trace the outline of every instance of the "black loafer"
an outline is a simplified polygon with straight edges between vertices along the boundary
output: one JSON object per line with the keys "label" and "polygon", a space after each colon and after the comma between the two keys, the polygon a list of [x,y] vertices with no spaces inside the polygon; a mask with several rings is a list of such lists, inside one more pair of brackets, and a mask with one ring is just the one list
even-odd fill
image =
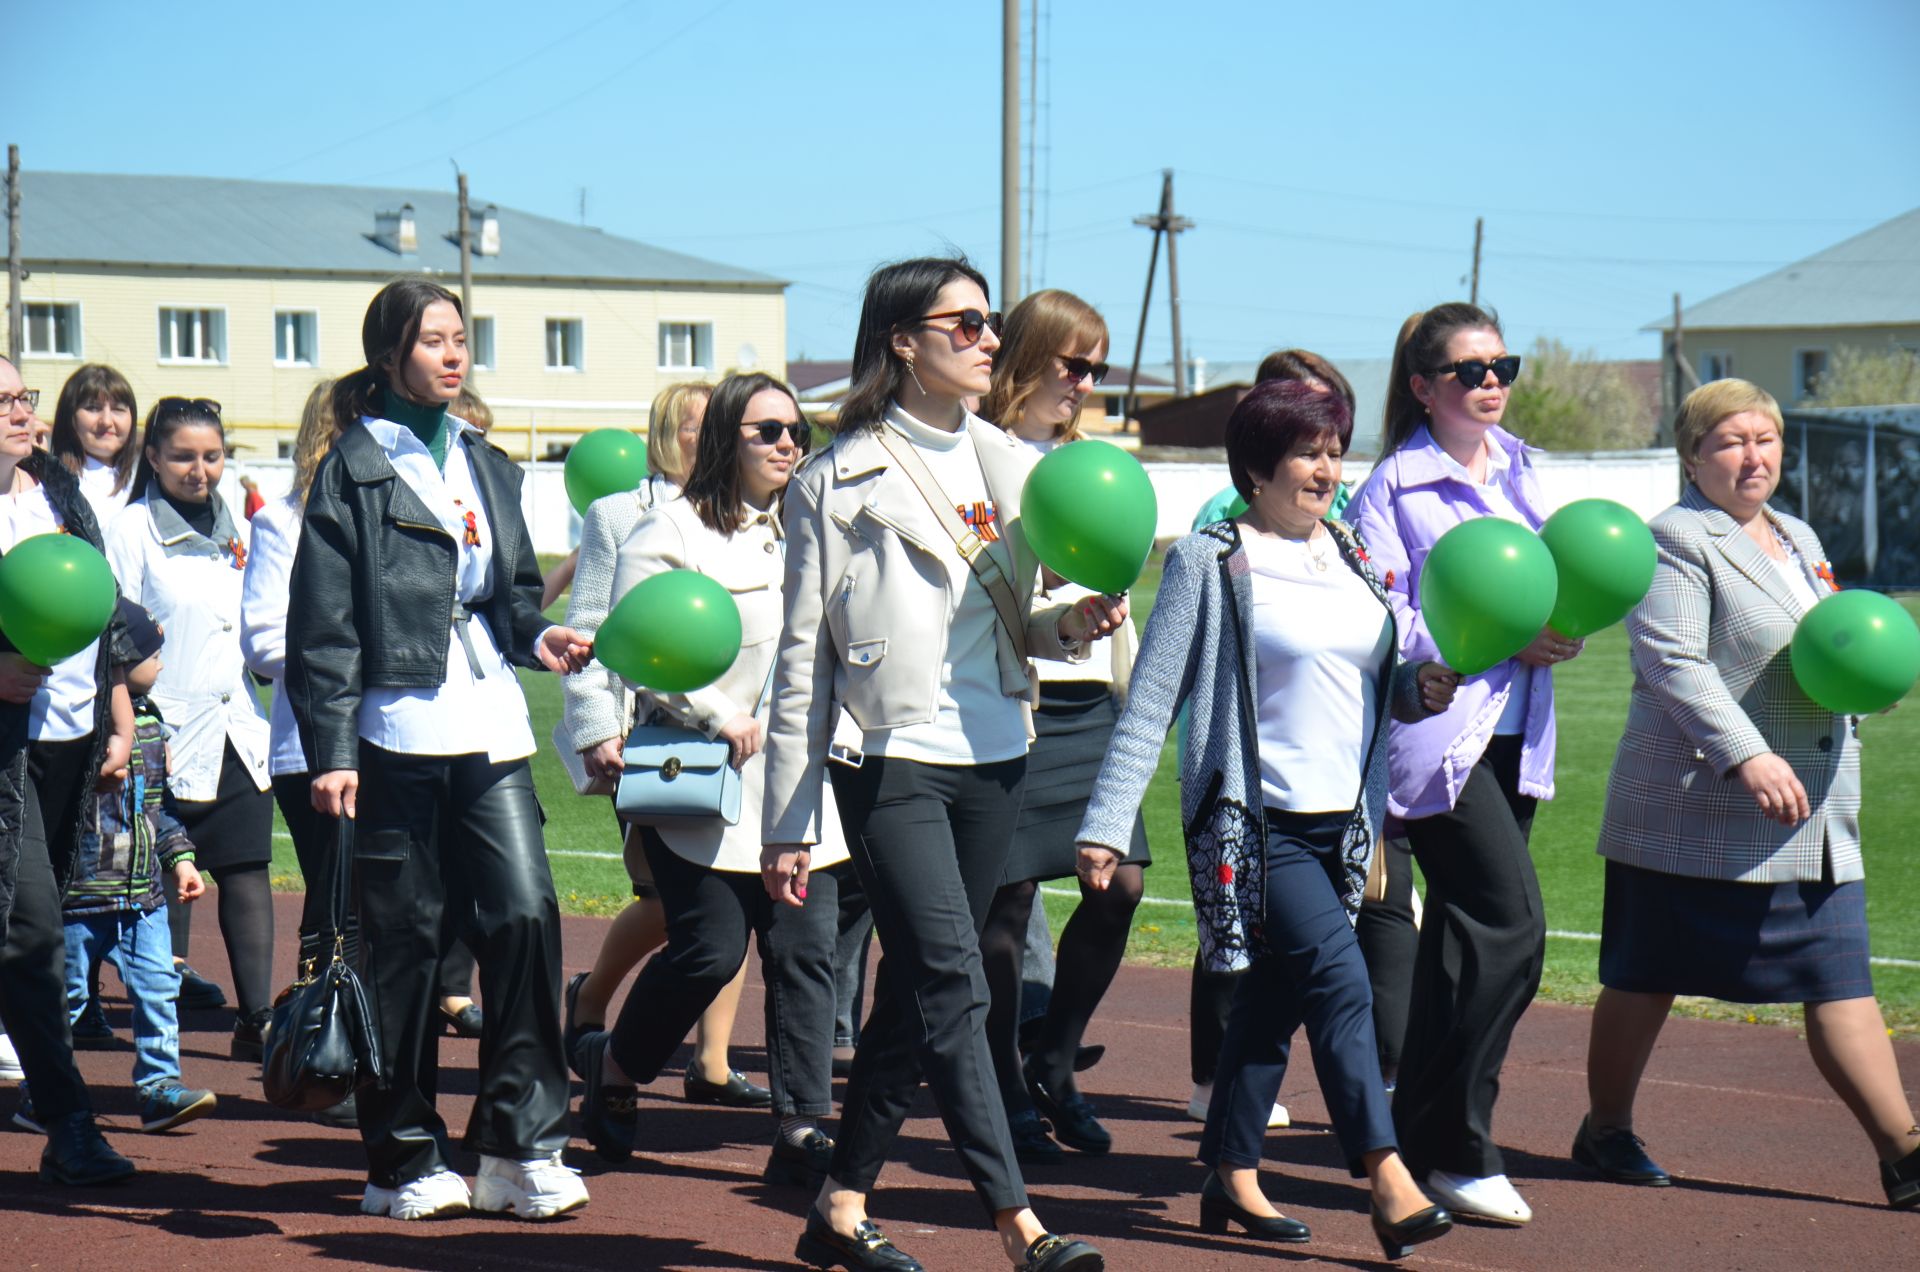
{"label": "black loafer", "polygon": [[1051,1125],[1054,1138],[1061,1144],[1090,1155],[1104,1155],[1112,1148],[1112,1138],[1095,1116],[1092,1104],[1078,1093],[1066,1098],[1056,1097],[1036,1075],[1030,1063],[1024,1072],[1030,1094],[1039,1112]]}
{"label": "black loafer", "polygon": [[1920,1149],[1916,1149],[1898,1161],[1879,1163],[1883,1186],[1889,1205],[1896,1209],[1910,1209],[1920,1206]]}
{"label": "black loafer", "polygon": [[1058,1165],[1065,1161],[1066,1154],[1049,1132],[1048,1125],[1035,1110],[1030,1108],[1008,1115],[1009,1128],[1017,1160],[1026,1165]]}
{"label": "black loafer", "polygon": [[478,1004],[470,1003],[456,1012],[447,1012],[443,1006],[440,1010],[444,1031],[459,1038],[477,1039],[481,1036],[484,1020],[482,1008]]}
{"label": "black loafer", "polygon": [[175,965],[180,977],[180,988],[174,999],[180,1007],[195,1010],[217,1009],[226,1005],[227,1000],[223,990],[216,984],[207,980],[183,961]]}
{"label": "black loafer", "polygon": [[796,1257],[807,1267],[817,1269],[845,1269],[849,1272],[925,1272],[922,1264],[893,1245],[870,1220],[863,1220],[852,1238],[834,1232],[816,1207],[810,1206],[805,1229],[796,1246]]}
{"label": "black loafer", "polygon": [[1203,1232],[1216,1235],[1228,1233],[1230,1223],[1238,1225],[1250,1236],[1281,1243],[1305,1243],[1311,1239],[1310,1228],[1302,1222],[1282,1216],[1264,1216],[1246,1210],[1227,1191],[1216,1172],[1209,1171],[1200,1199],[1200,1227]]}
{"label": "black loafer", "polygon": [[1101,1272],[1104,1268],[1104,1256],[1088,1242],[1047,1233],[1036,1239],[1027,1249],[1025,1262],[1019,1266],[1018,1272]]}
{"label": "black loafer", "polygon": [[612,1084],[604,1075],[608,1036],[605,1032],[593,1032],[580,1039],[577,1052],[585,1088],[580,1107],[581,1132],[602,1159],[610,1163],[623,1163],[632,1156],[637,1127],[637,1086]]}
{"label": "black loafer", "polygon": [[134,1165],[108,1145],[98,1128],[91,1112],[82,1110],[67,1115],[53,1122],[48,1129],[48,1142],[41,1159],[40,1178],[42,1182],[76,1186],[103,1185],[127,1180],[137,1172]]}
{"label": "black loafer", "polygon": [[582,972],[576,974],[567,981],[564,994],[563,1044],[569,1065],[577,1076],[583,1076],[574,1060],[575,1052],[578,1042],[585,1034],[604,1028],[604,1023],[590,1023],[582,1026],[578,1021],[577,1003],[579,994],[590,973]]}
{"label": "black loafer", "polygon": [[808,1186],[817,1189],[830,1171],[835,1141],[817,1129],[809,1132],[797,1146],[783,1137],[776,1138],[767,1164],[762,1175],[763,1182],[772,1185]]}
{"label": "black loafer", "polygon": [[730,1071],[726,1083],[712,1083],[701,1077],[690,1067],[685,1076],[684,1093],[689,1102],[745,1109],[766,1109],[772,1106],[772,1092],[767,1088],[754,1084],[737,1071]]}
{"label": "black loafer", "polygon": [[1604,1179],[1623,1184],[1657,1187],[1670,1186],[1671,1177],[1645,1154],[1642,1141],[1629,1130],[1592,1131],[1590,1118],[1583,1118],[1574,1140],[1570,1154],[1573,1161],[1590,1169]]}
{"label": "black loafer", "polygon": [[264,1031],[272,1013],[263,1010],[250,1017],[243,1017],[236,1020],[230,1045],[230,1057],[236,1060],[257,1063],[263,1059]]}

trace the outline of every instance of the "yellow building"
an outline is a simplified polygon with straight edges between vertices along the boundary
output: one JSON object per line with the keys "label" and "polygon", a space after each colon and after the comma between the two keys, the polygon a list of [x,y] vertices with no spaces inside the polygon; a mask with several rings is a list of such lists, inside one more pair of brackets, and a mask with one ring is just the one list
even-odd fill
{"label": "yellow building", "polygon": [[[1832,355],[1841,348],[1880,353],[1896,348],[1920,354],[1920,209],[1916,209],[1805,259],[1682,309],[1681,353],[1699,383],[1733,376],[1754,382],[1787,407],[1809,400]],[[1670,315],[1642,329],[1662,332],[1663,365],[1673,365],[1673,322]],[[1675,404],[1669,400],[1665,414],[1670,420]]]}
{"label": "yellow building", "polygon": [[[178,177],[27,172],[21,179],[25,306],[24,378],[43,393],[40,414],[50,420],[61,384],[81,362],[108,362],[128,377],[142,407],[167,394],[216,399],[241,455],[284,455],[312,384],[363,364],[359,330],[369,301],[382,284],[400,275],[426,275],[459,293],[457,202],[453,193]],[[648,404],[659,389],[676,380],[714,378],[733,368],[785,373],[784,281],[478,200],[473,202],[472,384],[496,412],[496,439],[511,453],[532,459],[596,426],[645,427]]]}

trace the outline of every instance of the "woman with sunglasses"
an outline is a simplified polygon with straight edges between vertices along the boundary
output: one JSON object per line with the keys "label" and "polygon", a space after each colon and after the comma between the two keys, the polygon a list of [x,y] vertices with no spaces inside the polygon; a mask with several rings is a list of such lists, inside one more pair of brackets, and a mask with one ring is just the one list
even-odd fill
{"label": "woman with sunglasses", "polygon": [[705,1010],[734,982],[745,960],[749,935],[757,936],[767,987],[765,1013],[776,1133],[766,1181],[815,1186],[825,1174],[834,1143],[817,1126],[831,1110],[831,1061],[834,1002],[833,958],[839,883],[848,854],[830,803],[811,885],[792,906],[778,903],[761,881],[760,809],[768,696],[782,614],[781,495],[806,450],[809,428],[789,387],[763,373],[723,379],[708,404],[682,498],[665,501],[643,516],[620,550],[611,593],[613,605],[640,581],[669,570],[694,570],[714,578],[731,592],[740,612],[743,639],[737,658],[715,683],[687,694],[651,693],[644,698],[657,721],[689,726],[726,743],[742,781],[741,814],[731,826],[718,817],[635,827],[665,914],[666,946],[639,974],[612,1029],[585,1032],[572,1045],[573,1066],[583,1077],[582,1130],[605,1160],[624,1161],[634,1149],[636,1084],[654,1080]]}
{"label": "woman with sunglasses", "polygon": [[136,439],[137,402],[127,378],[109,365],[90,363],[79,367],[64,383],[55,410],[48,448],[78,480],[101,528],[108,528],[130,500],[133,475],[140,448]]}
{"label": "woman with sunglasses", "polygon": [[[218,491],[228,453],[218,402],[169,396],[156,402],[148,414],[132,501],[108,533],[108,558],[125,597],[147,609],[166,634],[168,657],[150,695],[172,732],[170,790],[195,849],[197,866],[216,885],[218,917],[234,980],[237,1014],[230,1050],[235,1059],[258,1061],[272,1000],[273,914],[269,872],[272,856],[273,810],[269,776],[270,728],[247,672],[240,645],[241,599],[251,533],[249,523],[225,504]],[[168,907],[176,960],[187,958],[191,907]]]}
{"label": "woman with sunglasses", "polygon": [[[361,1211],[406,1220],[477,1209],[545,1220],[587,1204],[585,1185],[563,1161],[569,1089],[560,1037],[560,922],[528,760],[536,746],[514,666],[578,671],[592,651],[575,631],[548,623],[538,610],[541,576],[519,505],[523,470],[449,410],[468,369],[464,320],[457,297],[426,279],[403,278],[375,295],[361,329],[367,365],[335,381],[332,412],[342,431],[312,477],[289,584],[285,685],[306,755],[312,804],[323,816],[352,818],[355,907],[388,1084],[358,1093],[358,1123],[370,1166]],[[477,1092],[465,1139],[481,1158],[474,1188],[451,1169],[447,1129],[435,1107],[438,968],[453,935],[474,951],[485,1005]]]}
{"label": "woman with sunglasses", "polygon": [[[1537,800],[1552,797],[1555,737],[1552,668],[1579,653],[1583,645],[1545,628],[1518,656],[1462,681],[1449,710],[1415,724],[1395,723],[1389,734],[1390,812],[1399,819],[1428,888],[1413,975],[1411,1003],[1393,1107],[1406,1160],[1450,1210],[1516,1226],[1530,1221],[1532,1211],[1507,1178],[1491,1126],[1500,1070],[1514,1029],[1539,986],[1546,934],[1540,888],[1527,845]],[[1347,510],[1389,586],[1404,658],[1415,661],[1440,658],[1420,608],[1420,573],[1428,552],[1445,531],[1473,517],[1496,516],[1538,530],[1547,512],[1527,446],[1499,426],[1521,359],[1507,352],[1496,316],[1473,305],[1449,302],[1408,321],[1395,352],[1386,407],[1383,455]]]}
{"label": "woman with sunglasses", "polygon": [[[1126,691],[1134,647],[1131,625],[1121,625],[1111,640],[1095,643],[1084,663],[1036,662],[1041,697],[1033,713],[1035,737],[1028,752],[1025,793],[1008,860],[981,936],[982,957],[992,996],[988,1033],[1017,1156],[1026,1164],[1053,1164],[1063,1160],[1061,1144],[1095,1156],[1109,1151],[1112,1140],[1076,1087],[1073,1072],[1082,1037],[1121,960],[1150,859],[1143,825],[1135,818],[1127,853],[1106,890],[1082,889],[1082,898],[1058,942],[1053,986],[1024,1065],[1018,1045],[1026,938],[1040,883],[1076,875],[1075,837]],[[1009,313],[981,414],[1030,448],[1036,458],[1080,438],[1079,415],[1086,400],[1107,373],[1108,327],[1095,309],[1069,292],[1048,289],[1026,297]],[[1055,602],[1080,603],[1096,594],[1044,572],[1042,594]]]}
{"label": "woman with sunglasses", "polygon": [[863,1039],[854,1057],[831,1172],[809,1212],[797,1255],[813,1268],[919,1270],[867,1217],[867,1200],[925,1073],[955,1148],[1014,1265],[1030,1272],[1096,1272],[1104,1260],[1090,1245],[1047,1233],[1028,1205],[986,1039],[989,996],[977,938],[1003,874],[1021,800],[1028,742],[1029,658],[1084,661],[1089,643],[1125,621],[1125,603],[1098,597],[1076,606],[1036,597],[1038,565],[1018,520],[1021,487],[1038,456],[968,411],[966,400],[987,393],[999,337],[984,278],[964,260],[925,258],[880,267],[869,279],[855,343],[851,390],[841,406],[832,445],[804,467],[789,491],[784,628],[774,682],[762,837],[768,890],[789,904],[804,897],[814,847],[829,838],[824,790],[829,778],[884,954]]}

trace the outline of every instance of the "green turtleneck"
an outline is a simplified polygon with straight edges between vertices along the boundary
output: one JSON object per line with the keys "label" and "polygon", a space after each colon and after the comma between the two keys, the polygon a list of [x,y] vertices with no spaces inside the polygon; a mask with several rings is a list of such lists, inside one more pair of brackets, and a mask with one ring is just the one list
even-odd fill
{"label": "green turtleneck", "polygon": [[384,390],[383,411],[386,418],[407,428],[429,449],[437,467],[444,467],[449,441],[449,432],[447,423],[448,409],[446,403],[423,407],[396,394],[390,387]]}

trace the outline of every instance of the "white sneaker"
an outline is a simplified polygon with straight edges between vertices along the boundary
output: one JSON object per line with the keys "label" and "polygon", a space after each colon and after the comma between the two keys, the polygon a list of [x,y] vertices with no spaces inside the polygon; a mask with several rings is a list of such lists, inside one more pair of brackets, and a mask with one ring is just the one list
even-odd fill
{"label": "white sneaker", "polygon": [[590,1198],[579,1171],[564,1165],[561,1152],[556,1151],[551,1157],[517,1161],[483,1154],[474,1187],[473,1204],[475,1210],[512,1213],[529,1220],[548,1219],[584,1206]]}
{"label": "white sneaker", "polygon": [[1504,1224],[1524,1225],[1532,1219],[1532,1211],[1504,1174],[1481,1178],[1477,1178],[1435,1170],[1430,1172],[1426,1180],[1427,1190],[1448,1209],[1456,1214],[1465,1214]]}
{"label": "white sneaker", "polygon": [[[1202,1123],[1206,1122],[1213,1089],[1212,1084],[1196,1084],[1187,1107],[1187,1115],[1190,1120]],[[1287,1107],[1276,1102],[1270,1112],[1267,1129],[1282,1129],[1290,1127],[1290,1116]]]}
{"label": "white sneaker", "polygon": [[409,1181],[397,1189],[367,1183],[361,1203],[361,1211],[366,1214],[387,1216],[407,1221],[462,1214],[471,1210],[472,1200],[466,1181],[450,1169],[443,1169],[430,1175]]}
{"label": "white sneaker", "polygon": [[25,1074],[16,1049],[9,1038],[4,1033],[0,1033],[0,1080],[11,1081],[24,1081]]}

